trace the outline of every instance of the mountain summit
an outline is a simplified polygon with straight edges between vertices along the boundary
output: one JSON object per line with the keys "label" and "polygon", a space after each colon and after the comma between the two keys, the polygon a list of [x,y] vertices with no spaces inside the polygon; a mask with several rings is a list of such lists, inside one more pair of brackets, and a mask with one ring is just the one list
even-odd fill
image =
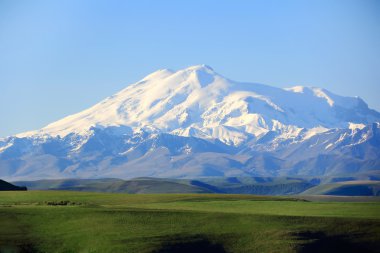
{"label": "mountain summit", "polygon": [[[282,89],[261,84],[237,82],[224,77],[206,65],[197,65],[179,71],[159,70],[86,110],[50,124],[40,130],[23,133],[0,140],[0,176],[21,178],[28,177],[119,177],[150,176],[183,177],[241,175],[317,175],[344,173],[343,165],[345,160],[350,161],[350,174],[379,168],[379,147],[372,143],[379,143],[380,113],[370,109],[364,101],[357,97],[343,97],[320,88],[298,86]],[[333,162],[336,157],[344,158],[341,166]],[[306,154],[304,148],[308,148],[310,152]]]}
{"label": "mountain summit", "polygon": [[84,134],[94,127],[114,127],[125,126],[133,130],[142,129],[152,132],[162,132],[182,136],[190,136],[211,139],[218,139],[226,144],[239,145],[251,138],[259,138],[271,131],[276,131],[293,135],[302,129],[347,128],[353,124],[369,124],[380,120],[380,114],[368,108],[367,104],[359,98],[341,97],[321,88],[311,88],[298,86],[286,89],[282,89],[260,84],[235,82],[220,75],[207,65],[198,65],[174,72],[166,69],[157,71],[86,110],[53,123],[36,132],[21,134],[17,136],[37,136],[43,134],[64,137],[71,133]]}

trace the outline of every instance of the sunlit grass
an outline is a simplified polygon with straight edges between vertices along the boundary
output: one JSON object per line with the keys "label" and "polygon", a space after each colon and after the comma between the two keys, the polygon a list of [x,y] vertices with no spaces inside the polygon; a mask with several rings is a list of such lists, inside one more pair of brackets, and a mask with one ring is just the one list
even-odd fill
{"label": "sunlit grass", "polygon": [[[374,248],[380,235],[380,203],[343,203],[331,202],[327,203],[296,201],[284,198],[259,197],[246,195],[222,195],[176,194],[142,195],[47,191],[30,191],[28,192],[0,192],[0,251],[16,252],[26,248],[38,252],[157,252],[169,243],[196,240],[206,240],[212,245],[219,245],[227,252],[296,252],[309,240],[298,236],[301,232],[310,231],[321,232],[329,236],[340,235],[348,236],[353,242],[364,242]],[[75,204],[51,206],[49,202],[60,203],[61,200]]]}

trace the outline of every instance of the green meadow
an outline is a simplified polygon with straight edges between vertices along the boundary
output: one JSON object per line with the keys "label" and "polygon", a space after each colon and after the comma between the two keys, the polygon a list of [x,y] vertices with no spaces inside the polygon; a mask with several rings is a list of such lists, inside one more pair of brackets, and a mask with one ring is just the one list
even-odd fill
{"label": "green meadow", "polygon": [[295,198],[254,196],[248,195],[196,194],[135,194],[58,191],[28,191],[26,192],[0,192],[0,252],[150,252],[154,253],[173,252],[214,252],[218,253],[229,252],[380,252],[380,202],[337,202],[305,201]]}

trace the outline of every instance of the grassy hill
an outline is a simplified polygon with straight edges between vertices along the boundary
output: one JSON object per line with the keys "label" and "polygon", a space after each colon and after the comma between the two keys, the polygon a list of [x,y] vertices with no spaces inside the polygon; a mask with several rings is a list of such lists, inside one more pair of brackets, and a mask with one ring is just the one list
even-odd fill
{"label": "grassy hill", "polygon": [[302,193],[304,195],[325,195],[348,196],[380,196],[380,181],[345,181],[347,182],[342,182],[325,184],[316,186],[311,188],[307,190]]}
{"label": "grassy hill", "polygon": [[15,182],[15,184],[27,186],[30,190],[65,190],[80,191],[103,192],[138,193],[214,193],[237,194],[274,195],[327,195],[350,196],[379,196],[380,192],[380,181],[361,180],[351,181],[353,177],[321,178],[298,178],[286,177],[282,178],[246,177],[242,178],[230,177],[228,178],[205,178],[190,180],[192,179],[170,179],[148,178],[137,178],[128,180],[116,179],[69,179],[51,180],[23,181]]}
{"label": "grassy hill", "polygon": [[151,178],[137,178],[132,180],[110,179],[70,179],[48,180],[26,181],[20,181],[15,183],[25,185],[32,190],[63,190],[80,191],[103,192],[112,192],[135,193],[210,193],[210,190],[190,184],[188,180],[175,180]]}
{"label": "grassy hill", "polygon": [[0,192],[0,252],[137,252],[141,253],[206,252],[222,253],[267,252],[380,252],[380,203],[318,202],[308,202],[292,198],[245,195],[213,194],[132,194],[59,191],[30,191],[26,192]]}
{"label": "grassy hill", "polygon": [[66,190],[83,191],[106,192],[141,193],[220,193],[243,194],[274,195],[286,195],[297,194],[316,185],[308,180],[289,178],[206,178],[193,180],[181,179],[138,178],[129,180],[113,179],[71,179],[49,180],[25,181],[14,182],[25,186],[32,190]]}

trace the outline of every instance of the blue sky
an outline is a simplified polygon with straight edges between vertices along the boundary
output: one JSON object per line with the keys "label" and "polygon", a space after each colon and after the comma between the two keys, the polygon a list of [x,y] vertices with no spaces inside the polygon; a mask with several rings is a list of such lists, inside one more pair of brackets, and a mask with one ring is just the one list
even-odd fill
{"label": "blue sky", "polygon": [[81,111],[159,68],[179,69],[202,63],[210,65],[218,72],[234,80],[258,82],[280,87],[299,85],[322,87],[341,95],[362,97],[370,107],[380,111],[380,0],[295,0],[229,1],[215,0],[164,1],[154,0],[118,1],[74,0],[56,1],[0,0],[0,137],[38,128],[68,115]]}

